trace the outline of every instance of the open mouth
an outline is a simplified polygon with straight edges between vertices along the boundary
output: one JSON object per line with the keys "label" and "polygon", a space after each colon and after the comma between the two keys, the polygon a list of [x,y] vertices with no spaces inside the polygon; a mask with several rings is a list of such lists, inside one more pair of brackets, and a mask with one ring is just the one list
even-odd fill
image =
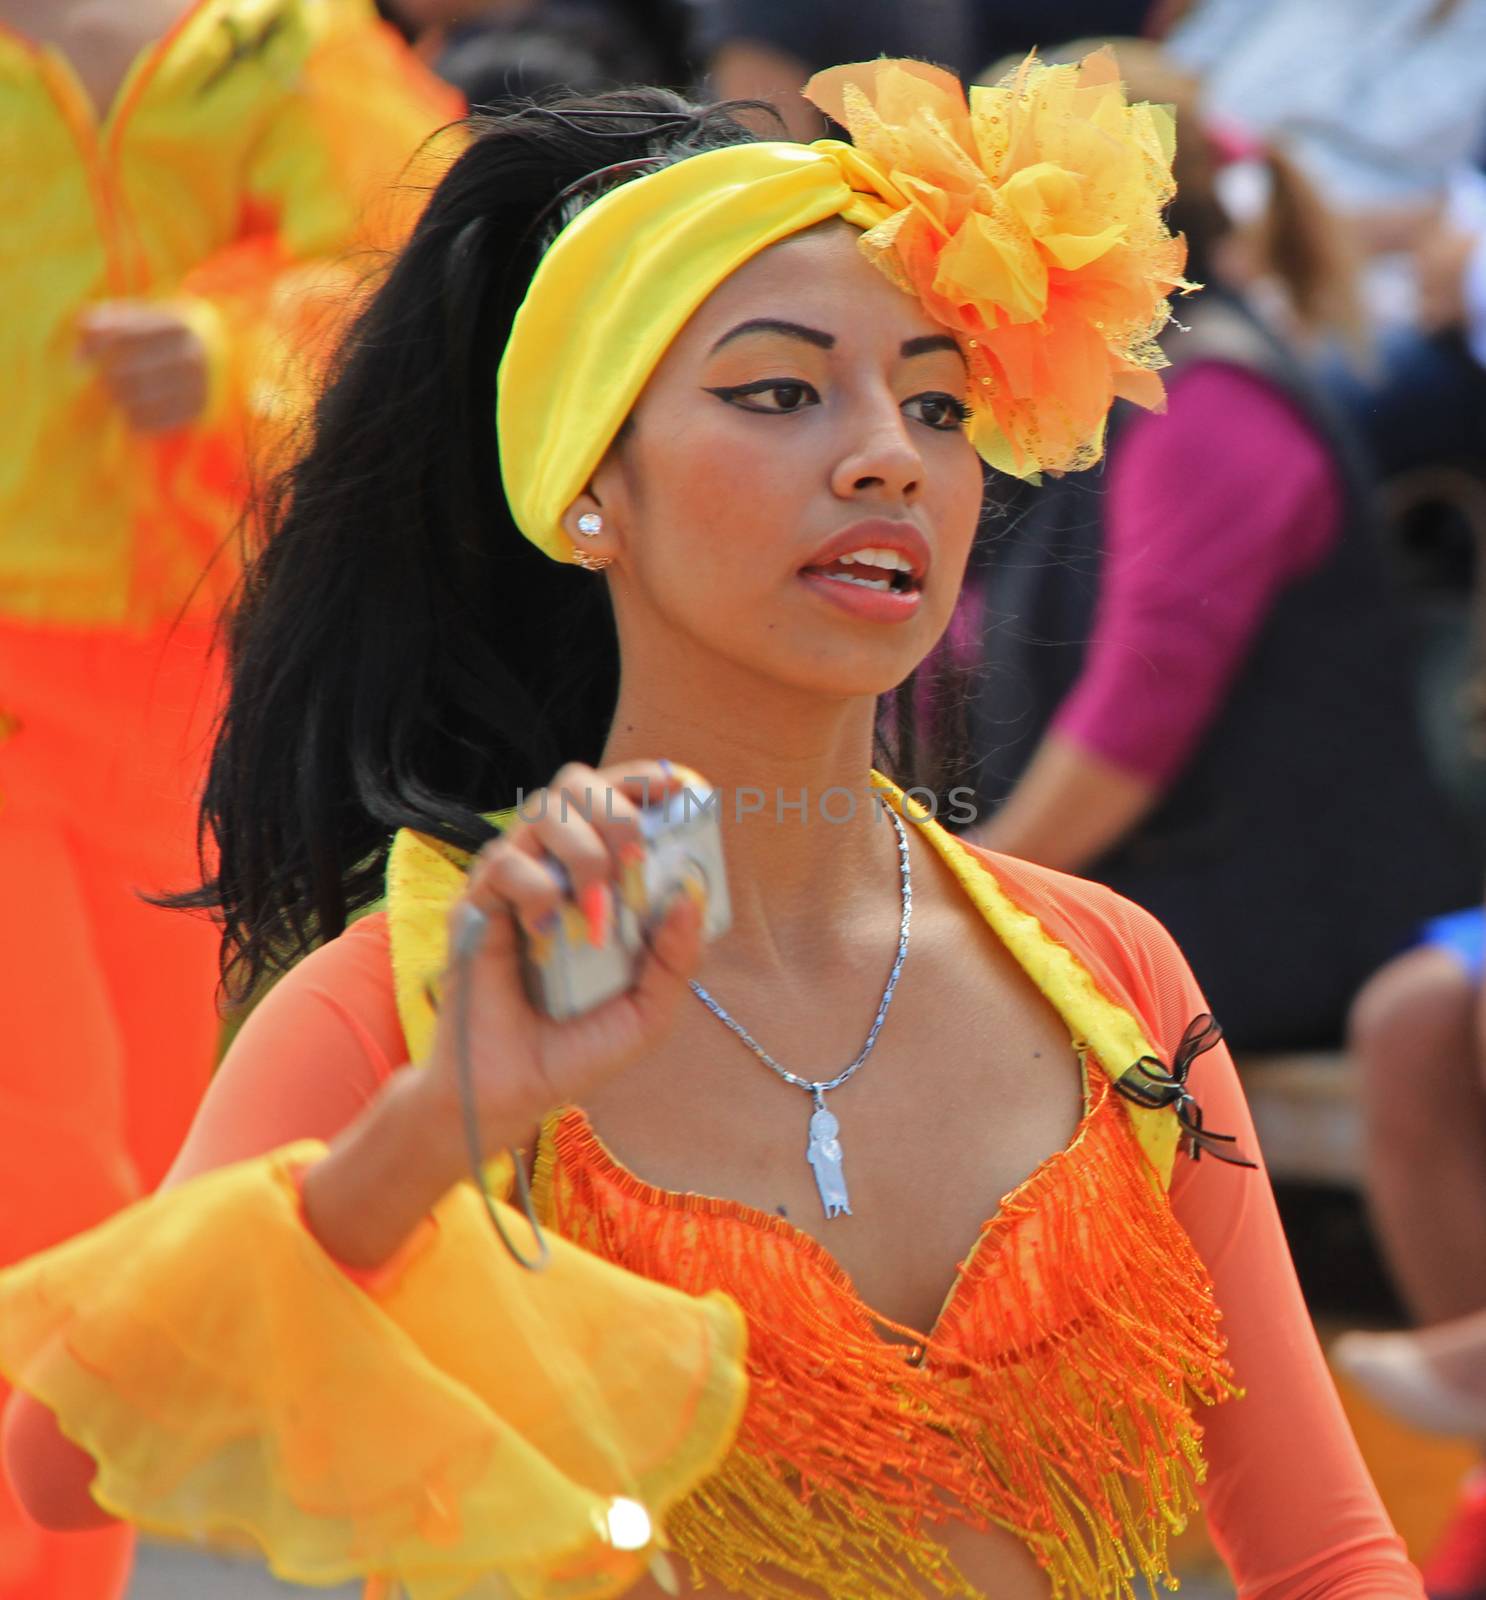
{"label": "open mouth", "polygon": [[803,571],[842,583],[884,592],[904,594],[917,592],[922,585],[908,558],[894,551],[875,549],[867,549],[843,555],[825,564],[806,567]]}

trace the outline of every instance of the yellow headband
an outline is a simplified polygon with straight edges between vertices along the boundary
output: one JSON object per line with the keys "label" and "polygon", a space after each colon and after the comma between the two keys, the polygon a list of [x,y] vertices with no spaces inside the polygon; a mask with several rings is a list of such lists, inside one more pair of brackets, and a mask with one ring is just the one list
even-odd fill
{"label": "yellow headband", "polygon": [[572,561],[574,548],[560,520],[588,483],[669,344],[709,294],[753,255],[784,238],[835,216],[862,229],[864,253],[958,337],[971,372],[971,441],[991,465],[1017,475],[1070,470],[1098,460],[1109,406],[1118,394],[1155,409],[1163,400],[1155,338],[1170,316],[1166,296],[1183,281],[1184,242],[1165,228],[1160,212],[1171,196],[1172,119],[1162,107],[1126,104],[1112,52],[1104,50],[1073,66],[1046,67],[1032,57],[999,85],[963,91],[953,75],[913,61],[877,61],[818,73],[805,92],[851,131],[854,142],[742,144],[693,156],[612,189],[564,228],[545,255],[518,311],[498,372],[497,430],[505,491],[516,526],[554,560]]}

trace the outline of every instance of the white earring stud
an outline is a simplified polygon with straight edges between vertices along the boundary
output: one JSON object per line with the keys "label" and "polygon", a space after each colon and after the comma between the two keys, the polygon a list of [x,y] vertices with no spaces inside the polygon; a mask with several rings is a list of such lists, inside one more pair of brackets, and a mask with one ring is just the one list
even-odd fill
{"label": "white earring stud", "polygon": [[603,530],[603,518],[597,513],[584,513],[577,519],[577,528],[580,534],[590,538],[598,535]]}

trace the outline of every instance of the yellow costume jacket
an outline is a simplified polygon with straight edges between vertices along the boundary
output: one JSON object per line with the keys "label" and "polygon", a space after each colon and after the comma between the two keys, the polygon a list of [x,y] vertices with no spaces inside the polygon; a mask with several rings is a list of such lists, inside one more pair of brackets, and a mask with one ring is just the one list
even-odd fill
{"label": "yellow costume jacket", "polygon": [[[137,626],[218,604],[236,576],[231,561],[215,559],[240,506],[245,479],[244,441],[249,420],[286,409],[280,365],[287,344],[344,294],[350,248],[386,242],[407,226],[413,197],[384,194],[429,133],[461,114],[459,99],[422,72],[361,0],[185,0],[172,30],[139,53],[103,121],[63,56],[0,27],[0,370],[6,374],[5,424],[0,457],[0,616],[90,626]],[[78,316],[92,304],[127,297],[180,304],[211,354],[211,393],[206,412],[193,427],[154,437],[133,433],[94,366],[76,356]]]}

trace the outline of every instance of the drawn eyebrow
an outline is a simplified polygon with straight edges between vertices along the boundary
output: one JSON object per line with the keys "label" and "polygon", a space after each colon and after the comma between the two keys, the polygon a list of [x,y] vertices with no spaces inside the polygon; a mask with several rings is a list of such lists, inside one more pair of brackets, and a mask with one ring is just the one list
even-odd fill
{"label": "drawn eyebrow", "polygon": [[[780,319],[755,318],[736,325],[715,342],[712,348],[713,353],[737,338],[760,332],[772,333],[796,339],[825,350],[833,349],[837,341],[834,336],[822,330]],[[900,356],[905,359],[942,351],[961,354],[957,341],[948,333],[910,337],[900,345]]]}
{"label": "drawn eyebrow", "polygon": [[817,329],[784,320],[769,318],[749,319],[735,326],[716,341],[712,348],[713,353],[735,339],[751,333],[769,332],[790,337],[826,350],[834,348],[836,341],[833,335]]}
{"label": "drawn eyebrow", "polygon": [[940,351],[962,354],[957,341],[948,333],[913,337],[903,342],[900,348],[901,357],[908,358]]}

